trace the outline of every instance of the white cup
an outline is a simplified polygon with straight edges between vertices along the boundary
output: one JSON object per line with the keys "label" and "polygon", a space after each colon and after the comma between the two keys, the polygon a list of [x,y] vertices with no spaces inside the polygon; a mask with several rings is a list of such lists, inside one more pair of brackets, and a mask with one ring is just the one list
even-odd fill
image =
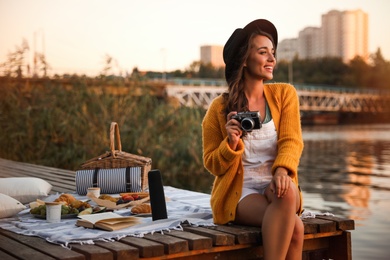
{"label": "white cup", "polygon": [[91,195],[97,198],[99,198],[100,194],[100,188],[98,187],[91,187],[89,188],[88,188],[87,192],[87,196],[90,196]]}
{"label": "white cup", "polygon": [[46,221],[50,223],[57,223],[61,221],[61,208],[62,204],[55,202],[47,202],[45,203],[46,207]]}

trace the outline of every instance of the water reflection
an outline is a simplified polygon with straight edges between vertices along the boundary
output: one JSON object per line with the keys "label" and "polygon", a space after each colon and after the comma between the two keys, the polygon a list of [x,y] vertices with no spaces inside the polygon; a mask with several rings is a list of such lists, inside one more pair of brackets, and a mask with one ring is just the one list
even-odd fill
{"label": "water reflection", "polygon": [[[305,145],[299,169],[300,182],[304,197],[304,209],[319,212],[330,212],[338,216],[351,218],[355,220],[356,230],[352,232],[353,246],[353,259],[383,259],[389,252],[388,245],[384,245],[382,241],[389,241],[388,229],[390,224],[390,125],[366,125],[364,126],[319,126],[303,127],[303,133]],[[376,249],[374,255],[368,255],[374,246]]]}

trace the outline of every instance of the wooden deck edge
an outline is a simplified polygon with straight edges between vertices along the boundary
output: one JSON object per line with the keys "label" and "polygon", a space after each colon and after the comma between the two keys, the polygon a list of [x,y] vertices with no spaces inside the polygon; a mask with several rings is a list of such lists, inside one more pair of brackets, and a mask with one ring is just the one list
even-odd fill
{"label": "wooden deck edge", "polygon": [[[218,246],[206,249],[188,251],[179,253],[147,258],[141,258],[146,260],[169,259],[187,259],[185,258],[194,259],[212,259],[221,258],[223,254],[227,254],[231,260],[234,255],[240,256],[240,259],[257,259],[263,257],[263,246],[258,244],[251,243],[249,244],[237,244],[229,246]],[[320,234],[306,234],[304,242],[303,252],[308,252],[318,250],[328,250],[333,258],[330,259],[342,259],[351,260],[351,245],[350,232],[346,231],[337,231],[333,232],[329,232]]]}

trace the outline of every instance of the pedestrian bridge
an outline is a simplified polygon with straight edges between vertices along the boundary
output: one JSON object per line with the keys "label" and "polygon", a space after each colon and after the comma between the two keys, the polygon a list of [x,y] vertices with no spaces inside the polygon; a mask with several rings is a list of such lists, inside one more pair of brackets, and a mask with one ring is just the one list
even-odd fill
{"label": "pedestrian bridge", "polygon": [[[300,101],[300,111],[343,112],[355,112],[360,113],[364,112],[373,113],[385,113],[390,112],[390,92],[384,93],[379,91],[337,87],[327,87],[304,85],[295,85]],[[207,109],[213,99],[227,90],[227,86],[219,86],[215,85],[209,86],[167,85],[166,89],[168,96],[176,98],[182,106],[197,106]]]}

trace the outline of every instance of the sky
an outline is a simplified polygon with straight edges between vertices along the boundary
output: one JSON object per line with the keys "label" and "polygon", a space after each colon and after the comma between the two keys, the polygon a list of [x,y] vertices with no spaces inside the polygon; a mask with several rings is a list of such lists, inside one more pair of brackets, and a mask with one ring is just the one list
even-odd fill
{"label": "sky", "polygon": [[369,14],[369,53],[375,53],[379,47],[387,61],[390,57],[390,0],[274,0],[270,1],[254,0],[101,0],[0,0],[0,63],[7,61],[7,54],[15,51],[17,46],[21,46],[24,38],[28,42],[30,50],[26,59],[32,64],[34,51],[44,53],[51,68],[48,74],[61,73],[97,75],[104,70],[107,55],[114,59],[115,70],[123,73],[130,72],[136,67],[142,71],[148,70],[161,71],[186,70],[192,62],[200,60],[200,45],[224,45],[227,40],[236,28],[241,28],[253,20],[260,18],[268,19],[278,28],[279,41],[289,38],[296,38],[301,30],[309,26],[321,27],[321,16],[332,10],[340,11],[360,9]]}

